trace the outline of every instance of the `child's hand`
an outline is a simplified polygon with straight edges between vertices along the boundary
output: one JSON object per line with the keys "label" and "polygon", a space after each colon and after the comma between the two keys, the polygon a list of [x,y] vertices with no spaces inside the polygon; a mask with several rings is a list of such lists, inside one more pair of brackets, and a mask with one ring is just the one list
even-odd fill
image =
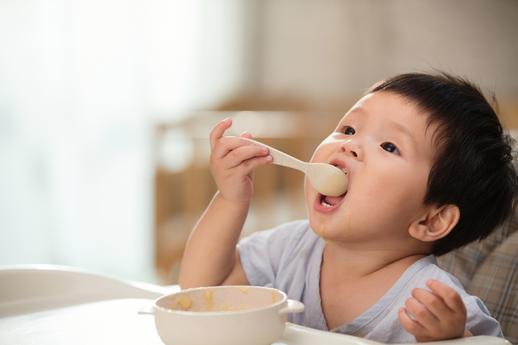
{"label": "child's hand", "polygon": [[[417,288],[412,291],[412,297],[407,300],[405,304],[405,308],[401,308],[399,312],[399,319],[402,325],[409,333],[413,334],[418,342],[444,340],[462,337],[470,332],[465,332],[465,326],[467,315],[465,306],[460,296],[455,290],[444,284],[435,280],[428,280],[427,285],[432,291]],[[412,314],[415,320],[409,317],[408,312]]]}
{"label": "child's hand", "polygon": [[[210,168],[220,193],[227,201],[248,201],[251,199],[253,192],[252,174],[256,167],[272,162],[272,158],[269,154],[267,149],[258,145],[242,140],[238,137],[224,136],[224,132],[231,126],[232,120],[227,118],[216,125],[211,132],[210,137],[211,151],[210,164]],[[250,134],[246,133],[241,137],[250,138]]]}

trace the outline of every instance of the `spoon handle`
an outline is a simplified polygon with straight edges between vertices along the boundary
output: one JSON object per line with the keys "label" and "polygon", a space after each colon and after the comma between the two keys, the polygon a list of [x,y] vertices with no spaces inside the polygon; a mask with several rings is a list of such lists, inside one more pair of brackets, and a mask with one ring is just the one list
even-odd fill
{"label": "spoon handle", "polygon": [[253,143],[267,148],[270,154],[273,158],[272,163],[278,165],[287,167],[301,171],[305,173],[307,172],[307,163],[304,162],[277,149],[276,149],[265,144],[248,138],[240,138],[249,141]]}

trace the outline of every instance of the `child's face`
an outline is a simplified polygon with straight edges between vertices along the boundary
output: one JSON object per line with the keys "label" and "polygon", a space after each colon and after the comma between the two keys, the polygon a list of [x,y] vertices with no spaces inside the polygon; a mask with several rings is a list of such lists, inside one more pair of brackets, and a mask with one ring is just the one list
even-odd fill
{"label": "child's face", "polygon": [[425,208],[424,201],[429,173],[433,163],[434,151],[432,136],[436,128],[433,124],[427,127],[428,116],[403,97],[392,93],[378,92],[366,96],[359,100],[341,120],[335,130],[316,148],[311,161],[331,163],[347,170],[349,178],[348,192],[341,198],[326,198],[314,190],[306,178],[305,187],[305,194],[309,217],[313,229],[326,240],[369,245],[373,249],[378,246],[404,246],[410,238],[408,232],[409,225],[424,215]]}

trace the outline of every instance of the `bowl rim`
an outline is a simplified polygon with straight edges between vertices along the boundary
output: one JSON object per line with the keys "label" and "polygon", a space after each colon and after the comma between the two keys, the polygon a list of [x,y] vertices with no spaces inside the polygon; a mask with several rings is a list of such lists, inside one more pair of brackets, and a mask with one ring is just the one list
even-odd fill
{"label": "bowl rim", "polygon": [[[274,308],[283,304],[288,300],[286,293],[278,289],[269,287],[245,285],[225,285],[221,286],[214,286],[190,288],[156,298],[153,304],[153,309],[170,314],[185,315],[209,316],[220,315],[238,315],[261,311]],[[158,305],[158,302],[163,299],[169,298],[173,296],[194,291],[201,290],[229,289],[232,288],[236,288],[240,289],[245,288],[250,289],[269,290],[280,294],[282,298],[278,301],[269,305],[250,309],[231,311],[191,311],[177,310],[164,307]]]}

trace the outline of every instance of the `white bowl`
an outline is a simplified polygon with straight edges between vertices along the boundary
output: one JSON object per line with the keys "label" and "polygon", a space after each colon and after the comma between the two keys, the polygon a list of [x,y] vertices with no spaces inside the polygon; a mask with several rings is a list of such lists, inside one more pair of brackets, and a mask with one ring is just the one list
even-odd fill
{"label": "white bowl", "polygon": [[284,292],[272,288],[248,286],[219,286],[188,289],[158,298],[154,303],[152,309],[149,313],[154,315],[156,328],[161,339],[167,345],[259,345],[269,344],[281,338],[284,331],[288,313],[302,312],[304,308],[303,304],[294,300],[289,300]]}

